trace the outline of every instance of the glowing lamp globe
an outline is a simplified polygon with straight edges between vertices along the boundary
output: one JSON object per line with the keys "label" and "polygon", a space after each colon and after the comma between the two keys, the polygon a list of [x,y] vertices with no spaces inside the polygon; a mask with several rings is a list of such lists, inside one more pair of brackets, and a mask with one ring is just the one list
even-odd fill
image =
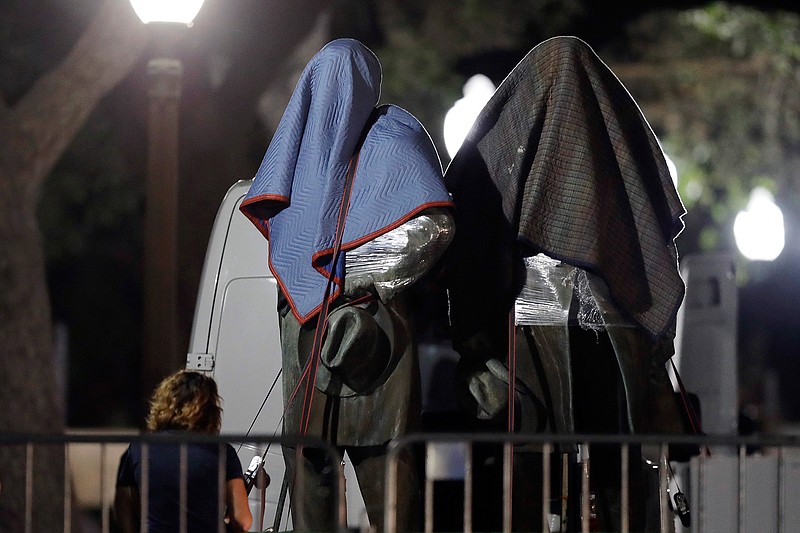
{"label": "glowing lamp globe", "polygon": [[140,19],[145,23],[157,22],[180,23],[188,25],[192,23],[203,4],[205,0],[130,0],[133,8]]}
{"label": "glowing lamp globe", "polygon": [[772,194],[764,188],[758,187],[752,191],[746,210],[739,212],[735,219],[733,228],[736,244],[743,256],[751,260],[764,261],[771,261],[777,258],[783,250],[785,243],[785,233],[783,215],[780,209],[774,202]]}
{"label": "glowing lamp globe", "polygon": [[463,98],[459,99],[447,113],[444,120],[444,136],[445,146],[450,156],[454,157],[460,147],[478,115],[495,91],[495,86],[487,76],[478,74],[471,77],[465,84],[463,90]]}

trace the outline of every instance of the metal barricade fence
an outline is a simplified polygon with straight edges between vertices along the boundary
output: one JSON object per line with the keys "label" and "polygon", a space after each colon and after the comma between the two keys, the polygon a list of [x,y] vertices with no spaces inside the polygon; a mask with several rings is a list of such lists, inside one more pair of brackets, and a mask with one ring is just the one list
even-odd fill
{"label": "metal barricade fence", "polygon": [[[29,434],[0,434],[0,497],[11,503],[6,516],[0,520],[0,530],[17,531],[21,533],[39,533],[34,518],[46,508],[53,513],[52,494],[40,494],[37,485],[42,483],[43,476],[37,473],[45,469],[48,476],[56,476],[63,485],[63,491],[60,495],[63,531],[71,533],[75,502],[74,479],[69,449],[85,445],[98,446],[100,459],[94,481],[99,486],[100,530],[104,533],[112,532],[111,510],[113,499],[108,497],[110,484],[116,477],[116,466],[120,459],[119,447],[137,443],[141,446],[141,462],[142,466],[140,519],[142,524],[142,533],[147,533],[149,450],[155,445],[170,444],[179,446],[180,533],[185,533],[187,528],[188,462],[188,446],[199,443],[219,445],[219,515],[224,517],[225,444],[246,444],[253,449],[267,449],[272,445],[287,446],[299,454],[306,450],[320,450],[333,466],[332,501],[339,532],[345,530],[347,521],[344,494],[345,483],[341,457],[338,451],[327,442],[319,439],[295,437],[273,437],[246,435],[224,435],[220,436],[185,433],[155,434],[124,434],[84,433],[61,435]],[[303,501],[303,469],[299,468],[296,487],[290,496],[299,502]],[[114,446],[118,453],[111,459],[115,469],[109,473],[108,448]],[[220,519],[219,533],[225,533],[225,526]],[[12,475],[15,470],[21,472],[21,477]],[[295,464],[300,464],[297,456]]]}
{"label": "metal barricade fence", "polygon": [[[412,447],[424,462],[423,517],[424,531],[541,531],[545,533],[572,531],[618,531],[625,533],[640,531],[711,533],[788,533],[800,530],[800,507],[786,501],[796,497],[800,488],[800,440],[795,436],[730,437],[722,436],[691,436],[557,435],[461,434],[410,434],[391,443],[387,462],[385,492],[385,533],[397,532],[397,459],[401,451]],[[607,462],[609,448],[617,455],[619,504],[616,517],[611,517],[614,529],[597,529],[594,495],[592,486],[593,450],[603,450],[603,460]],[[475,495],[478,488],[476,450],[485,450],[486,446],[498,448],[501,464],[493,470],[500,481],[501,516],[498,527],[476,528],[475,517],[491,514],[492,494]],[[456,479],[463,503],[461,520],[455,528],[436,523],[437,513],[448,507],[435,502],[436,482],[444,479]],[[516,497],[514,482],[520,478],[515,458],[532,448],[539,462],[540,486],[536,497]],[[642,503],[641,485],[631,488],[639,465],[646,475],[656,475],[652,482],[655,501],[650,524],[640,519],[635,530],[630,517],[636,513],[632,500]],[[539,508],[537,524],[517,525],[514,513]],[[689,473],[689,479],[681,479],[682,486],[676,487],[677,479]],[[679,463],[669,459],[674,456],[684,456]],[[691,503],[682,490],[689,492],[691,486]],[[554,475],[560,464],[561,476]],[[560,476],[561,484],[552,482]]]}
{"label": "metal barricade fence", "polygon": [[[651,473],[657,519],[645,530],[665,532],[680,531],[695,533],[729,532],[734,533],[767,532],[788,533],[800,530],[800,506],[795,503],[800,492],[800,439],[794,436],[733,437],[710,436],[510,435],[501,433],[457,434],[414,434],[396,440],[389,444],[385,485],[385,533],[397,531],[397,460],[402,451],[413,447],[415,455],[423,461],[423,531],[520,531],[516,521],[519,472],[533,463],[520,460],[521,455],[532,451],[538,462],[539,489],[521,498],[523,506],[540,509],[537,525],[522,530],[547,532],[594,531],[592,472],[608,460],[608,448],[617,454],[619,506],[613,531],[627,532],[638,531],[631,522],[633,501],[641,496],[631,482],[639,463]],[[174,443],[181,446],[181,507],[186,508],[187,445],[198,442],[218,445],[244,443],[255,446],[283,445],[296,450],[314,448],[322,450],[336,467],[333,501],[340,532],[347,528],[342,461],[338,451],[322,440],[284,437],[273,438],[242,435],[207,436],[199,435],[115,435],[101,434],[45,435],[0,434],[0,450],[4,461],[15,460],[22,475],[18,483],[8,481],[9,463],[0,464],[0,498],[22,502],[19,509],[1,520],[12,531],[38,533],[34,520],[41,504],[36,473],[43,469],[56,476],[64,489],[61,500],[64,531],[70,533],[74,502],[74,487],[69,450],[77,445],[99,446],[100,459],[109,457],[108,449],[139,442],[143,450],[143,462],[147,462],[147,448],[157,443]],[[461,516],[457,529],[437,524],[437,514],[448,508],[454,487],[460,490]],[[690,492],[692,524],[683,528],[675,519],[677,506],[675,496],[678,489]],[[115,477],[117,456],[110,461],[100,460],[96,474],[101,494],[106,494]],[[496,514],[489,507],[493,499],[499,499],[498,528],[484,529],[474,518]],[[102,495],[100,528],[103,533],[112,531],[110,499]],[[490,476],[496,476],[489,498],[480,483],[486,483],[486,464],[491,463]],[[444,493],[436,486],[444,480],[454,481]],[[690,456],[679,463],[669,460],[677,453]],[[651,462],[636,463],[642,449]],[[443,494],[451,497],[443,506],[436,500]],[[295,492],[292,497],[301,502],[304,494]],[[146,500],[143,496],[142,516],[146,516]],[[145,475],[142,484],[144,494],[148,483]],[[674,487],[679,476],[682,486]]]}

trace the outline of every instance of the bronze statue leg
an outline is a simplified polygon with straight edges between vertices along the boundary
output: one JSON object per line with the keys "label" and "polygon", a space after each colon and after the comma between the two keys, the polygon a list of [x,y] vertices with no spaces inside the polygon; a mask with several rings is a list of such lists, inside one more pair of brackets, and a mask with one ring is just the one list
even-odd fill
{"label": "bronze statue leg", "polygon": [[[573,387],[571,370],[571,349],[569,341],[569,326],[565,325],[518,327],[517,358],[522,371],[531,364],[530,375],[538,380],[542,399],[547,403],[549,412],[547,430],[554,433],[574,433]],[[526,343],[521,342],[519,330],[524,331]],[[526,353],[520,353],[523,346],[527,346]]]}
{"label": "bronze statue leg", "polygon": [[[295,448],[286,447],[282,450],[290,481],[292,517],[295,531],[321,532],[335,531],[337,527],[336,515],[335,486],[337,479],[335,466],[323,451],[309,448],[304,449],[299,471],[296,467],[297,452]],[[371,525],[380,532],[384,527],[384,502],[386,454],[385,446],[346,447],[347,454],[352,462]],[[398,532],[419,530],[420,494],[416,463],[411,450],[403,450],[398,457],[397,498],[397,519],[396,528]]]}
{"label": "bronze statue leg", "polygon": [[319,532],[333,532],[337,530],[336,509],[334,498],[335,485],[337,481],[336,470],[331,458],[322,450],[307,448],[303,450],[300,462],[300,469],[296,469],[298,452],[296,448],[283,447],[283,456],[290,482],[290,501],[294,531]]}
{"label": "bronze statue leg", "polygon": [[[372,527],[382,532],[384,528],[384,508],[386,453],[385,446],[372,446],[368,447],[347,447],[347,453],[352,462]],[[420,517],[420,491],[415,459],[411,450],[407,448],[400,452],[397,461],[397,517],[396,530],[400,532],[419,531]]]}

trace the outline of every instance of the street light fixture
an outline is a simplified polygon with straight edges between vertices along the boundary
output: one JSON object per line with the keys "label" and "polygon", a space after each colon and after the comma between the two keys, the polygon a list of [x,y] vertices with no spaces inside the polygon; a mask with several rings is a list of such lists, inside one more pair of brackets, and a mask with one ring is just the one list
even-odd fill
{"label": "street light fixture", "polygon": [[205,1],[203,0],[131,0],[131,3],[137,15],[144,23],[159,22],[165,22],[180,23],[188,25],[193,21]]}
{"label": "street light fixture", "polygon": [[[143,390],[146,396],[162,378],[185,365],[185,351],[181,354],[178,337],[177,272],[178,257],[177,247],[179,103],[181,92],[183,66],[179,59],[171,57],[155,57],[148,62],[148,139],[147,172],[145,190],[143,287],[144,293],[143,322]],[[145,24],[158,23],[166,30],[166,26],[186,26],[191,24],[205,0],[130,0],[135,12]]]}
{"label": "street light fixture", "polygon": [[766,189],[762,187],[756,187],[751,193],[746,210],[739,212],[735,218],[733,230],[737,246],[742,254],[750,260],[771,261],[777,258],[783,250],[785,243],[785,231],[782,211],[774,202],[773,195]]}
{"label": "street light fixture", "polygon": [[447,113],[444,120],[444,136],[445,146],[451,158],[455,156],[478,115],[495,91],[495,86],[487,76],[481,74],[477,74],[468,79],[463,88],[463,97],[455,102],[453,106]]}

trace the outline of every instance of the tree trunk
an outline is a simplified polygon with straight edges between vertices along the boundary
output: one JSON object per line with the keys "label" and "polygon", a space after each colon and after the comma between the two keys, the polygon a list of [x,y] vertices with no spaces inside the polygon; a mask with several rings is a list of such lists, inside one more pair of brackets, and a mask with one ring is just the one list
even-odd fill
{"label": "tree trunk", "polygon": [[[41,239],[36,220],[37,203],[42,183],[101,98],[130,70],[147,43],[147,33],[143,25],[137,21],[128,2],[121,0],[105,0],[93,21],[61,64],[40,78],[27,94],[11,108],[0,112],[0,405],[0,433],[51,434],[64,432],[64,408],[53,359],[52,326]],[[64,531],[64,453],[60,446],[0,446],[0,532],[24,531],[28,523],[34,531]],[[27,501],[26,472],[29,466],[33,473],[31,499]]]}

